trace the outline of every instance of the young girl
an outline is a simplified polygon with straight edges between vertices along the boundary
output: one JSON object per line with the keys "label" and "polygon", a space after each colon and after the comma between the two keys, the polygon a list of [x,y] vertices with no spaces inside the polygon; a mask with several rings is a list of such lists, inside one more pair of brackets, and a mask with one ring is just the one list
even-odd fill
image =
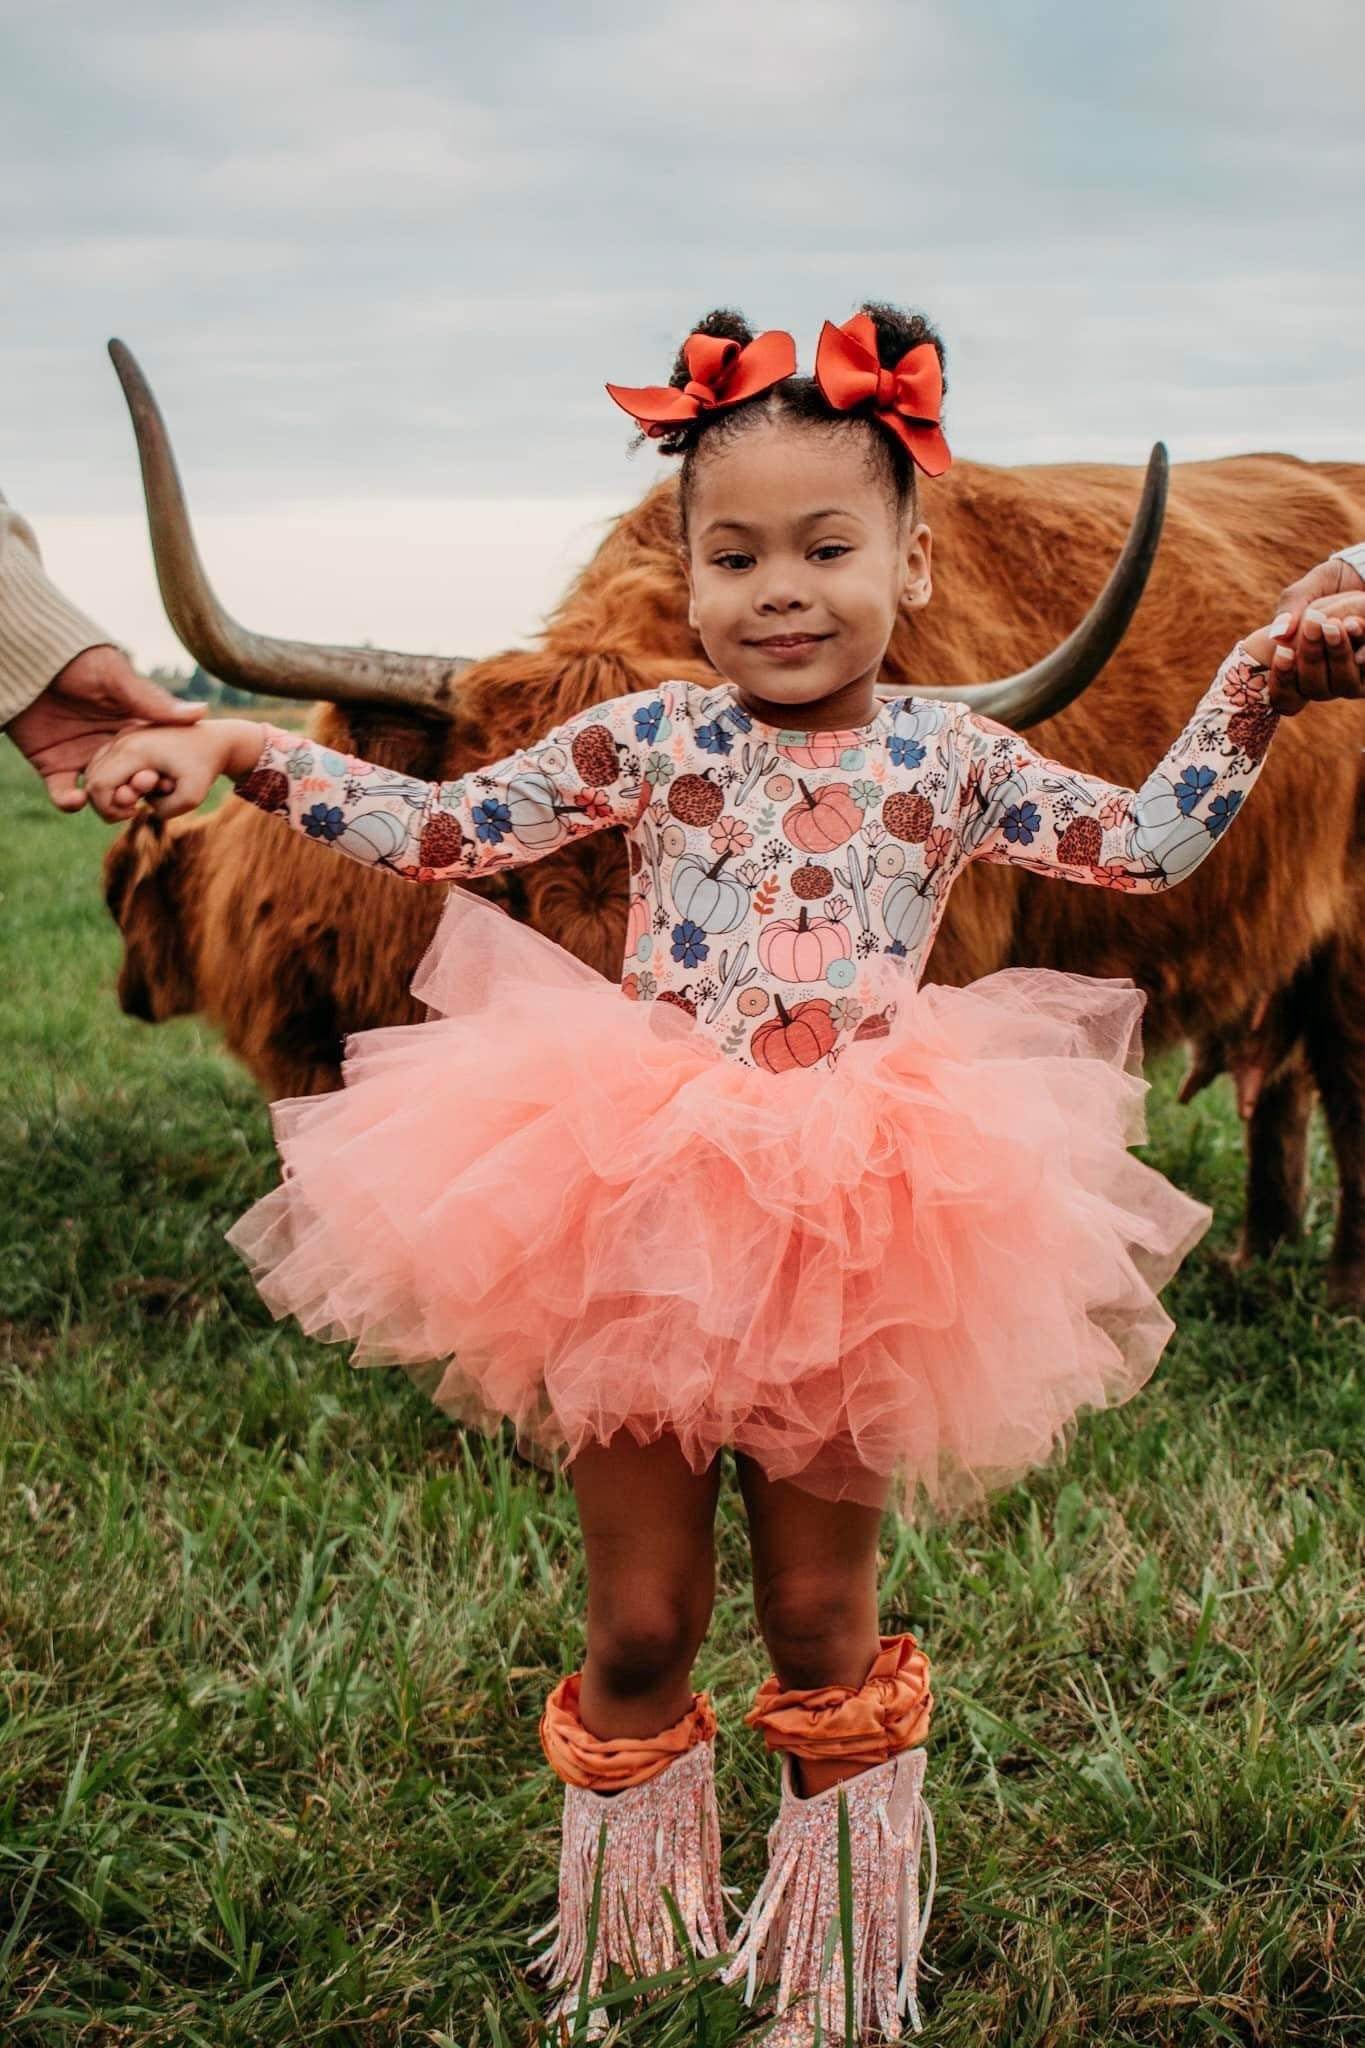
{"label": "young girl", "polygon": [[[1135,892],[1169,888],[1211,852],[1256,780],[1278,720],[1268,690],[1269,628],[1233,647],[1180,735],[1137,793],[1063,767],[966,705],[875,694],[897,610],[929,602],[931,531],[918,515],[915,473],[945,470],[940,341],[922,319],[872,304],[821,334],[814,379],[796,375],[792,338],[717,312],[688,337],[668,387],[607,390],[682,465],[679,505],[690,617],[717,677],[592,705],[511,758],[451,782],[429,784],[250,721],[129,732],[87,778],[103,816],[190,810],[223,773],[242,797],[329,849],[417,882],[450,883],[534,860],[609,826],[628,834],[632,886],[621,989],[473,895],[455,888],[413,986],[436,1018],[351,1037],[342,1090],[273,1106],[285,1178],[230,1231],[272,1309],[374,1361],[437,1365],[441,1406],[569,1465],[589,1566],[586,1658],[548,1697],[540,1735],[565,1790],[557,1939],[543,1960],[567,2017],[614,1966],[649,1974],[678,1960],[665,1885],[697,1950],[725,1950],[709,1702],[689,1678],[712,1608],[719,1449],[732,1447],[750,1523],[757,1616],[774,1667],[747,1718],[784,1761],[768,1873],[738,1932],[727,1977],[777,1985],[777,2045],[846,2038],[838,1907],[839,1806],[846,1799],[852,1858],[857,2039],[918,2025],[919,1861],[934,1836],[923,1793],[930,1667],[912,1635],[879,1636],[876,1566],[886,1504],[957,1506],[1047,1460],[1082,1409],[1122,1403],[1151,1375],[1172,1328],[1157,1294],[1211,1217],[1128,1150],[1144,1135],[1139,993],[1130,981],[1011,969],[961,989],[919,984],[953,881],[974,858]],[[585,1945],[600,1844],[600,1915],[590,1970]]]}

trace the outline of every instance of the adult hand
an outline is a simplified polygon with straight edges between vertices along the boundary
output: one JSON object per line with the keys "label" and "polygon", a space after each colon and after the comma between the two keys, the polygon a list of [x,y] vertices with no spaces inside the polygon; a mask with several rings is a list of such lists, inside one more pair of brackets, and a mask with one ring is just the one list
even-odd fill
{"label": "adult hand", "polygon": [[[1278,645],[1272,666],[1271,697],[1276,709],[1291,717],[1311,702],[1353,692],[1342,687],[1349,651],[1343,647],[1340,634],[1324,632],[1324,618],[1313,615],[1320,609],[1314,601],[1365,590],[1365,578],[1349,563],[1332,557],[1314,567],[1282,592],[1276,606],[1284,621],[1277,619],[1274,637]],[[1359,608],[1365,617],[1365,597]]]}
{"label": "adult hand", "polygon": [[[1358,699],[1365,696],[1365,594],[1346,590],[1333,597],[1316,597],[1304,612],[1296,639],[1283,614],[1268,627],[1244,638],[1243,645],[1252,658],[1270,669],[1269,696],[1273,708],[1285,715],[1296,715],[1307,703],[1338,698]],[[1305,647],[1317,648],[1316,672],[1310,671],[1302,658]]]}
{"label": "adult hand", "polygon": [[44,781],[51,801],[60,811],[78,812],[87,799],[77,780],[101,746],[132,724],[190,725],[204,716],[207,705],[182,701],[138,674],[118,648],[106,645],[88,648],[67,664],[35,701],[11,720],[5,730]]}

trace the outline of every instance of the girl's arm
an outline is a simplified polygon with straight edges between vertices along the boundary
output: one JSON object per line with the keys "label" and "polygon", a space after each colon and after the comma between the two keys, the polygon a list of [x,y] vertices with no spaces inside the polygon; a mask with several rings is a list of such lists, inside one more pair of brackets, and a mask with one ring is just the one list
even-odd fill
{"label": "girl's arm", "polygon": [[1189,875],[1208,854],[1240,808],[1258,775],[1280,718],[1270,701],[1268,667],[1240,642],[1224,661],[1182,732],[1137,792],[1073,769],[1040,754],[1009,729],[979,714],[964,712],[957,728],[965,766],[959,830],[969,858],[1016,865],[1073,881],[1145,893],[1168,889]]}
{"label": "girl's arm", "polygon": [[515,755],[451,781],[429,782],[340,753],[267,724],[265,743],[249,770],[234,784],[237,794],[314,840],[367,865],[382,866],[413,882],[445,881],[485,874],[539,858],[592,831],[635,823],[651,793],[643,775],[647,736],[662,716],[661,693],[647,692],[608,701],[576,714]]}

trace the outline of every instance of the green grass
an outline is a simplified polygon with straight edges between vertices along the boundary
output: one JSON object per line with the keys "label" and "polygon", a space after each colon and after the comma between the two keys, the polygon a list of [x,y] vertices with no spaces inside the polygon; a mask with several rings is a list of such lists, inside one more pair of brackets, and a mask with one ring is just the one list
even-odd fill
{"label": "green grass", "polygon": [[[583,1582],[570,1496],[486,1440],[461,1440],[399,1374],[361,1373],[265,1313],[222,1232],[275,1178],[265,1110],[249,1079],[193,1021],[150,1030],[120,1016],[113,995],[118,946],[97,887],[105,827],[51,815],[10,749],[3,747],[0,1311],[0,2033],[7,2043],[527,2043],[538,2003],[521,1974],[528,1936],[552,1911],[558,1796],[535,1739],[543,1693],[580,1653]],[[1223,1270],[1240,1196],[1240,1132],[1223,1086],[1181,1112],[1167,1066],[1155,1076],[1152,1158],[1220,1211],[1218,1228],[1171,1290],[1180,1331],[1154,1383],[1123,1411],[1087,1421],[1069,1460],[948,1531],[887,1526],[883,1586],[887,1621],[913,1626],[933,1659],[938,1697],[929,1780],[943,1860],[924,1988],[928,2044],[1357,2043],[1365,2038],[1365,1902],[1362,1898],[1362,1324],[1326,1310],[1319,1287],[1332,1187],[1318,1143],[1310,1241],[1245,1279]],[[775,1779],[741,1717],[764,1662],[750,1623],[743,1524],[726,1489],[720,1608],[698,1670],[720,1711],[726,1878],[746,1895],[758,1878]],[[702,1983],[619,2019],[620,2041],[665,2048],[759,2038],[732,1994]]]}

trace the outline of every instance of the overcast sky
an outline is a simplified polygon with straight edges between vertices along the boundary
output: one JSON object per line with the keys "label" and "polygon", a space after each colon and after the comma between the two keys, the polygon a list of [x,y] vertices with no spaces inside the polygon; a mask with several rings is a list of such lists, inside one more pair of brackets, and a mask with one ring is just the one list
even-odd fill
{"label": "overcast sky", "polygon": [[53,573],[147,664],[178,658],[151,581],[130,430],[103,343],[116,333],[138,354],[166,411],[219,593],[250,624],[284,633],[480,654],[526,639],[604,525],[666,469],[652,446],[626,457],[631,426],[601,386],[664,381],[685,332],[716,303],[792,332],[807,370],[822,319],[843,320],[868,295],[925,309],[948,341],[948,434],[956,455],[990,461],[1141,460],[1159,435],[1177,461],[1257,449],[1365,460],[1365,135],[1357,0],[1165,0],[1113,9],[1084,0],[692,0],[634,4],[241,4],[0,0],[0,491],[34,517]]}

